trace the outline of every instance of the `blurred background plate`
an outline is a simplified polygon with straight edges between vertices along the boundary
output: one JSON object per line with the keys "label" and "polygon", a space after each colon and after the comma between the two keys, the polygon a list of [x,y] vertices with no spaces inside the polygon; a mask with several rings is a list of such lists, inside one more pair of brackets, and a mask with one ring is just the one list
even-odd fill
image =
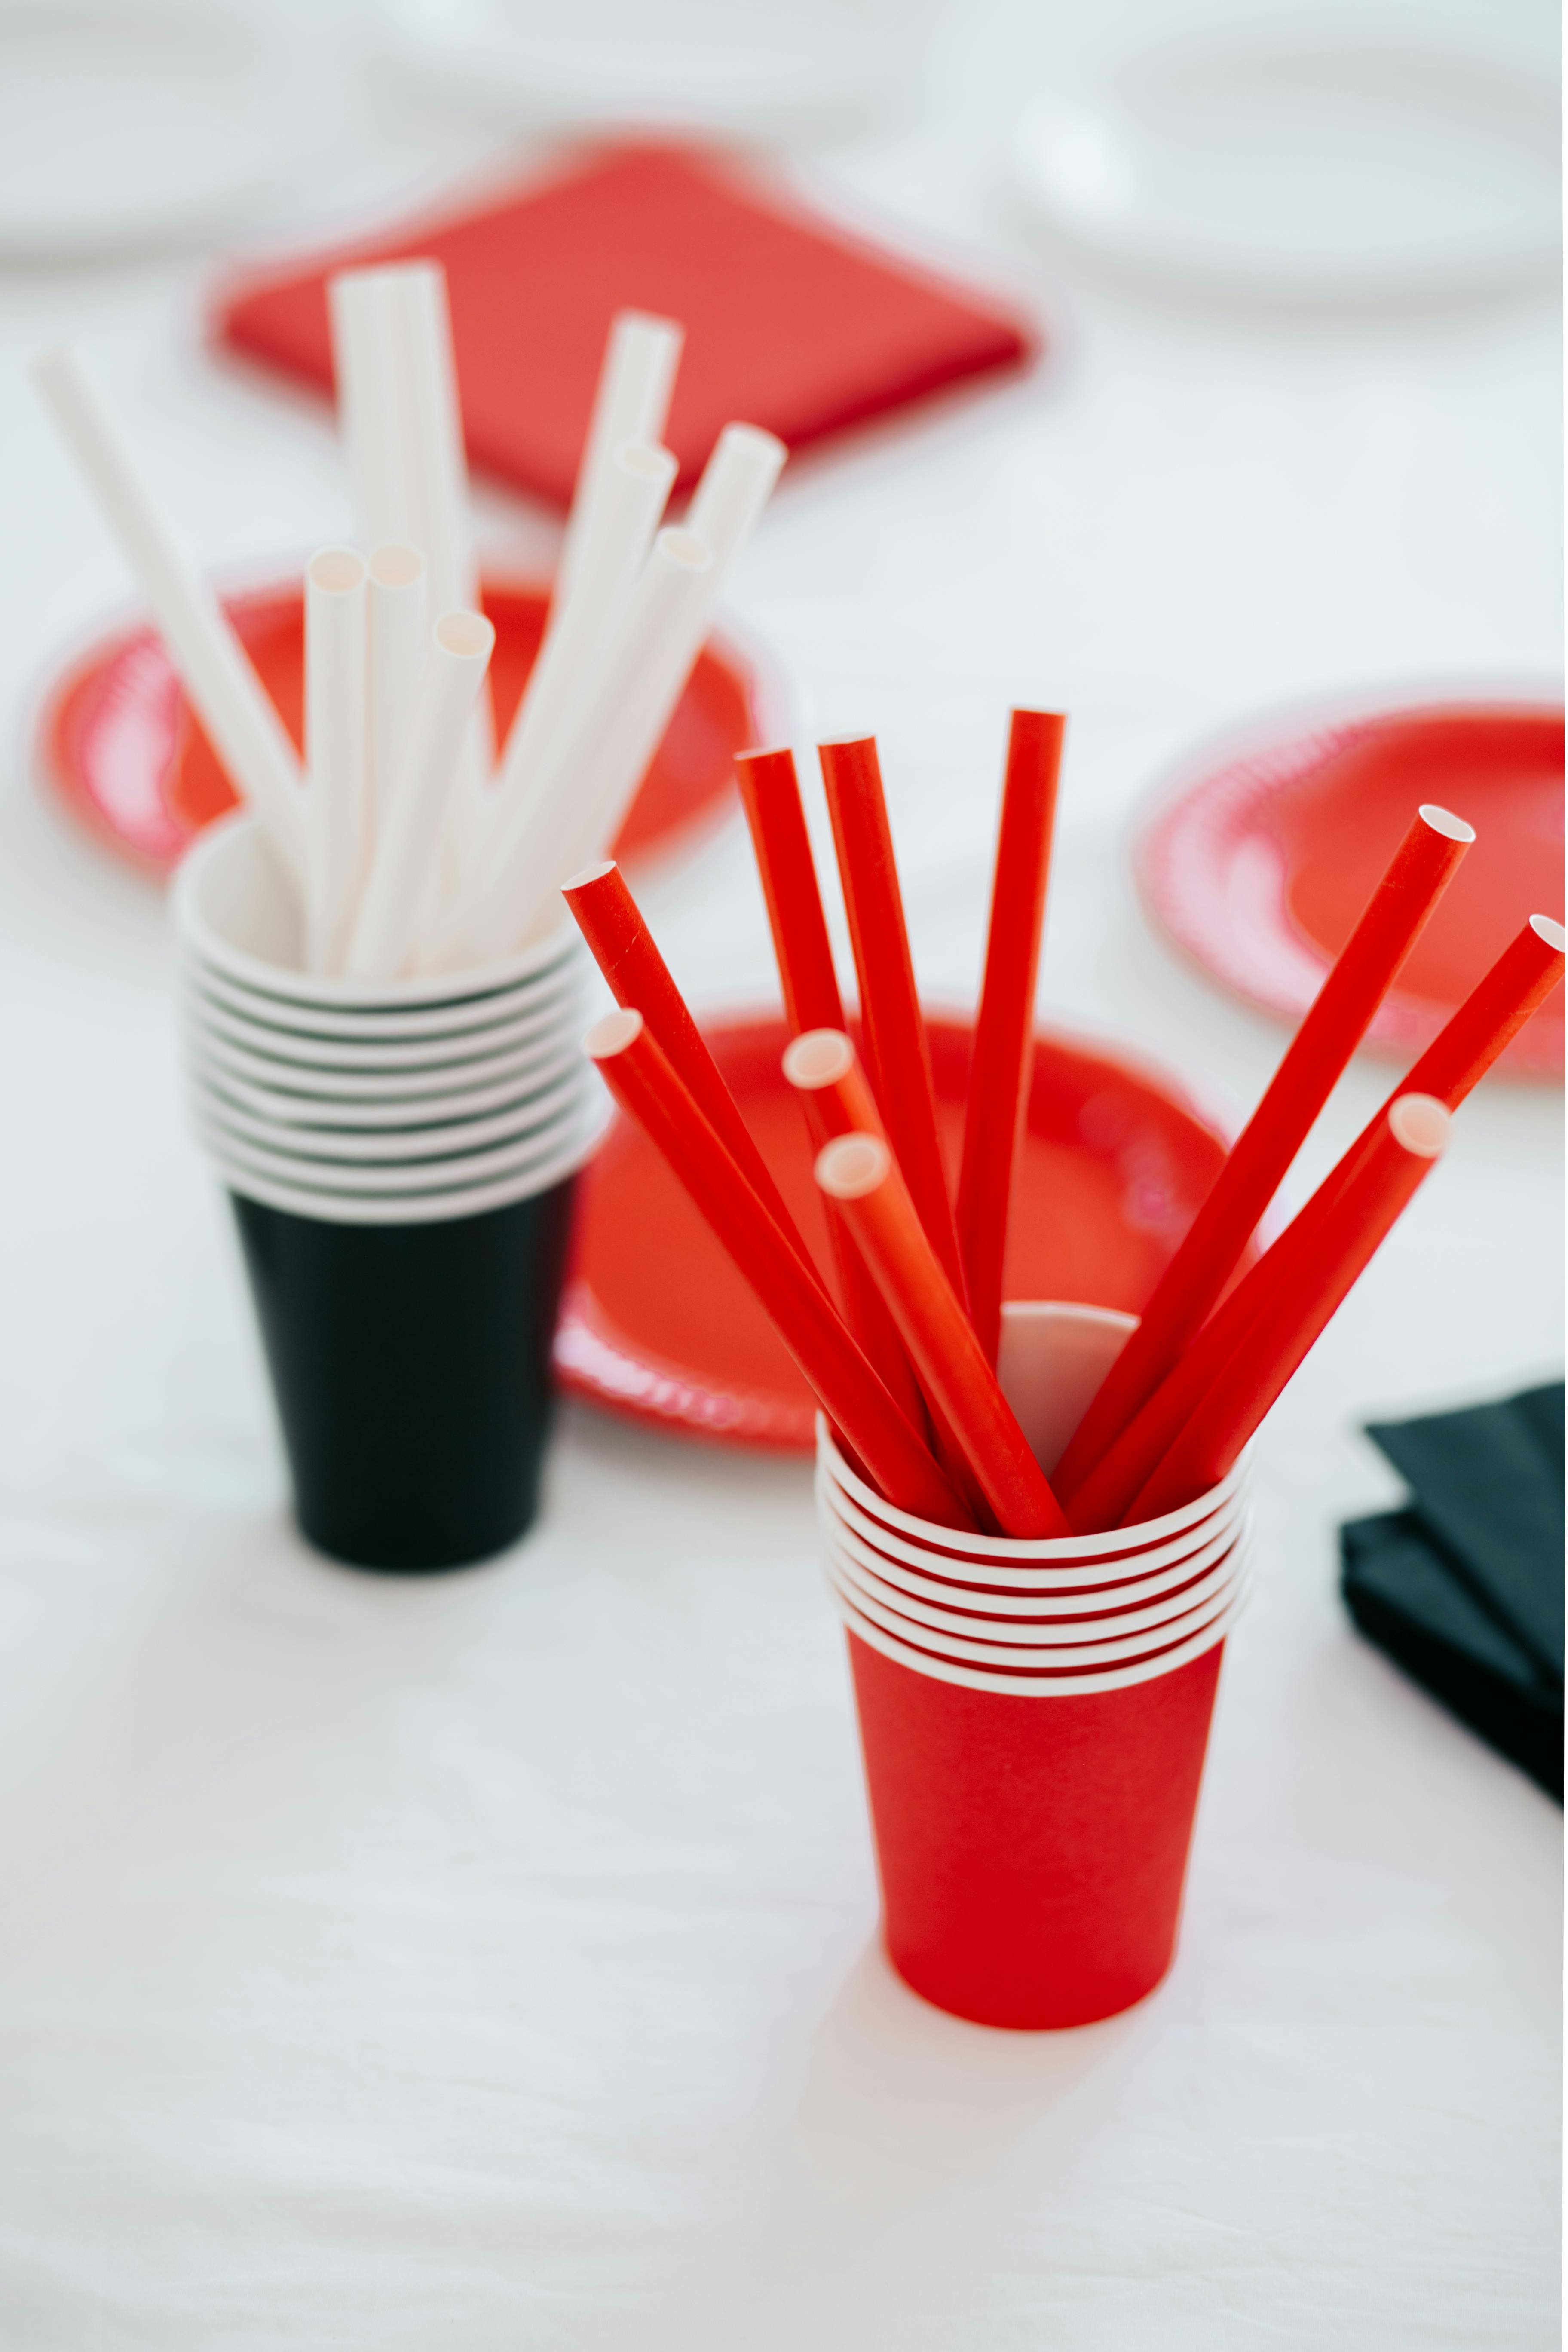
{"label": "blurred background plate", "polygon": [[1560,165],[1554,75],[1483,38],[1454,43],[1378,15],[1205,33],[1134,50],[1069,87],[1047,90],[1026,110],[1014,136],[1014,174],[1021,195],[1051,233],[1121,269],[1210,293],[1287,301],[1364,303],[1496,294],[1553,276],[1560,246]]}
{"label": "blurred background plate", "polygon": [[[686,1434],[805,1451],[814,1444],[815,1402],[763,1308],[640,1129],[619,1117],[581,1184],[574,1263],[556,1343],[556,1370],[564,1386],[595,1402]],[[1005,1283],[1006,1297],[1074,1300],[1140,1311],[1218,1171],[1227,1139],[1173,1079],[1104,1046],[1043,1031],[1037,1041],[1026,1141],[1014,1194]],[[748,1124],[819,1263],[828,1264],[827,1239],[802,1111],[779,1066],[789,1034],[778,1014],[705,1023],[704,1033]],[[951,1181],[957,1179],[971,1046],[970,1019],[927,1011],[940,1121]]]}
{"label": "blurred background plate", "polygon": [[36,260],[112,256],[187,239],[209,244],[215,232],[234,224],[256,197],[287,179],[308,109],[289,45],[274,24],[253,26],[222,5],[112,5],[112,0],[26,0],[0,7],[0,253]]}
{"label": "blurred background plate", "polygon": [[401,0],[392,17],[391,56],[408,80],[481,114],[520,123],[698,131],[767,138],[874,120],[910,96],[917,81],[931,7],[924,0],[797,0],[786,10],[771,0],[665,0],[656,10],[635,0],[575,0],[570,10],[543,5],[542,0]]}
{"label": "blurred background plate", "polygon": [[[1212,750],[1189,764],[1189,778],[1147,825],[1135,856],[1144,902],[1165,932],[1215,978],[1264,1008],[1294,1021],[1311,1001],[1421,802],[1437,802],[1474,824],[1478,836],[1367,1033],[1367,1046],[1408,1060],[1422,1049],[1531,913],[1562,919],[1563,908],[1563,713],[1561,705],[1465,702],[1283,722],[1243,746]],[[1509,1045],[1498,1066],[1517,1076],[1561,1076],[1564,1056],[1563,991],[1560,987]]]}
{"label": "blurred background plate", "polygon": [[[226,776],[189,709],[157,632],[149,623],[95,641],[47,688],[35,735],[35,765],[45,785],[87,826],[129,859],[161,875],[171,869],[200,830],[237,804]],[[790,718],[783,688],[767,658],[718,634],[708,641],[615,846],[631,862],[671,853],[721,815],[733,787],[733,755],[752,743],[787,740]],[[303,626],[301,590],[292,582],[228,598],[225,606],[297,745],[302,740]],[[499,738],[503,740],[542,635],[549,591],[538,583],[489,577],[483,586],[483,603],[498,631],[491,672]]]}

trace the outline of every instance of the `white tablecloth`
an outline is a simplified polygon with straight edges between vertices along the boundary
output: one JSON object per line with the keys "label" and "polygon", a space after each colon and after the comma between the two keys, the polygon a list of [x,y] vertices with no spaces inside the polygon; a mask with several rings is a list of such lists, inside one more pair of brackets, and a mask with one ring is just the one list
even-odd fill
{"label": "white tablecloth", "polygon": [[[1120,2020],[1059,2037],[991,2033],[924,2007],[884,1963],[843,1643],[817,1571],[807,1465],[667,1442],[574,1407],[563,1412],[541,1528],[510,1558],[447,1580],[384,1581],[330,1566],[299,1542],[227,1213],[182,1118],[162,900],[39,803],[20,746],[36,677],[126,583],[18,369],[55,334],[79,336],[205,557],[261,562],[351,528],[348,486],[322,415],[216,369],[198,347],[195,264],[5,280],[0,689],[15,749],[0,808],[0,2338],[21,2352],[285,2347],[986,2352],[1536,2347],[1555,2343],[1559,1812],[1357,1640],[1336,1598],[1336,1522],[1398,1494],[1357,1423],[1549,1377],[1561,1362],[1560,1097],[1494,1083],[1465,1110],[1452,1152],[1271,1422],[1260,1454],[1257,1599],[1227,1653],[1177,1967],[1153,2000]],[[879,730],[922,980],[938,993],[973,991],[1007,702],[1058,699],[1073,714],[1042,1009],[1126,1039],[1245,1106],[1274,1065],[1281,1033],[1174,961],[1142,920],[1128,877],[1129,823],[1162,764],[1241,715],[1353,688],[1550,677],[1558,654],[1556,311],[1545,301],[1359,323],[1265,322],[1121,296],[1037,261],[999,190],[994,150],[1018,37],[906,131],[820,161],[811,184],[861,219],[887,208],[940,257],[969,247],[1038,295],[1052,321],[1052,361],[1030,381],[800,464],[741,568],[731,604],[797,684],[803,731]],[[710,1004],[770,992],[765,925],[735,822],[647,898],[679,977]],[[437,179],[466,149],[375,122],[358,130],[364,189]],[[1320,1171],[1380,1096],[1386,1071],[1358,1063],[1304,1159]],[[491,538],[547,548],[542,519],[487,497]]]}

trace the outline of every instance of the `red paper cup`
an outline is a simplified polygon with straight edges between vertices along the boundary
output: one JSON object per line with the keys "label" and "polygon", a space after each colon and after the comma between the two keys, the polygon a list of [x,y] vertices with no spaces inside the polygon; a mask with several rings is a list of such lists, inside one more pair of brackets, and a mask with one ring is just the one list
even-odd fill
{"label": "red paper cup", "polygon": [[[940,2007],[980,2023],[1034,2030],[1076,2026],[1114,2014],[1149,1994],[1171,1965],[1220,1658],[1247,1590],[1246,1467],[1181,1511],[1111,1536],[1028,1541],[959,1536],[892,1509],[844,1465],[825,1428],[819,1434],[818,1500],[831,1593],[847,1627],[890,1959],[912,1988]],[[1129,1318],[1050,1302],[1005,1307],[1002,1382],[1047,1475],[1126,1334]]]}
{"label": "red paper cup", "polygon": [[909,1985],[937,2006],[981,2024],[1029,2030],[1071,2027],[1110,2016],[1142,2000],[1162,1980],[1173,1960],[1189,1850],[1224,1639],[1174,1669],[1115,1690],[1019,1696],[967,1688],[895,1661],[851,1632],[848,1638],[890,1960]]}

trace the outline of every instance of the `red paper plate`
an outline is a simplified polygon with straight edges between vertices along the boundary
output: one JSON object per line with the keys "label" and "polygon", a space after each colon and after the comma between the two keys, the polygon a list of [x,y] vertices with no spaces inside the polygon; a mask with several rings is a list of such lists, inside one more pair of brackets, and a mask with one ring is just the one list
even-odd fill
{"label": "red paper plate", "polygon": [[[640,1129],[618,1117],[581,1185],[574,1267],[556,1343],[556,1369],[565,1387],[593,1401],[688,1433],[804,1451],[814,1444],[815,1402],[762,1308]],[[1215,1177],[1225,1153],[1226,1136],[1172,1080],[1106,1049],[1043,1032],[1037,1045],[1025,1149],[1010,1224],[1005,1285],[1007,1297],[1064,1299],[1140,1311]],[[811,1246],[826,1264],[827,1242],[801,1108],[779,1068],[788,1033],[777,1014],[738,1018],[704,1028],[716,1057]],[[941,1127],[951,1178],[956,1177],[969,1069],[971,1023],[962,1016],[928,1014]]]}
{"label": "red paper plate", "polygon": [[[1438,802],[1474,824],[1478,837],[1369,1031],[1368,1046],[1407,1061],[1424,1048],[1530,914],[1563,917],[1564,722],[1562,706],[1470,705],[1409,709],[1330,721],[1215,761],[1152,819],[1139,845],[1136,865],[1148,908],[1174,942],[1233,990],[1293,1020],[1307,1008],[1420,803]],[[1561,1076],[1564,1057],[1563,992],[1560,987],[1510,1045],[1499,1066],[1516,1076]]]}
{"label": "red paper plate", "polygon": [[[79,820],[133,862],[160,874],[171,869],[200,829],[236,805],[226,776],[188,706],[157,631],[144,624],[100,640],[68,666],[46,694],[37,729],[37,764],[43,779]],[[628,860],[665,854],[716,816],[732,788],[735,752],[789,732],[782,691],[756,658],[716,635],[702,653],[615,847]],[[226,610],[297,744],[302,740],[303,592],[293,583],[226,599]],[[491,672],[498,735],[504,736],[542,638],[549,592],[535,583],[490,580],[483,587],[484,604],[498,631]]]}

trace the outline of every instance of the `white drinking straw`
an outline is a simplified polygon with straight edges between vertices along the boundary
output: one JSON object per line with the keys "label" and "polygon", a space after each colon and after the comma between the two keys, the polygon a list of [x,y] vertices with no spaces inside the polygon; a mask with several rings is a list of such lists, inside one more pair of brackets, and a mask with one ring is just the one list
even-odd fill
{"label": "white drinking straw", "polygon": [[339,971],[363,877],[367,805],[367,571],[363,558],[349,549],[319,551],[307,567],[305,589],[305,737],[308,806],[307,967],[317,973]]}
{"label": "white drinking straw", "polygon": [[389,819],[375,848],[372,868],[350,944],[345,970],[358,979],[391,979],[402,971],[409,954],[432,863],[437,853],[447,797],[495,642],[493,625],[475,612],[447,613],[435,627],[421,677],[405,759],[400,769]]}
{"label": "white drinking straw", "polygon": [[[372,543],[401,542],[415,548],[426,561],[426,610],[478,609],[479,599],[465,449],[445,273],[437,262],[415,261],[341,273],[329,283],[341,421]],[[494,746],[488,699],[476,704],[466,783],[475,796],[493,761]]]}
{"label": "white drinking straw", "polygon": [[618,451],[629,442],[651,446],[661,441],[684,337],[683,328],[672,321],[629,310],[617,314],[612,321],[555,578],[553,607],[562,607],[580,564],[608,474]]}
{"label": "white drinking straw", "polygon": [[187,558],[71,352],[61,347],[35,362],[35,381],[145,592],[183,684],[237,792],[250,804],[294,878],[302,887],[306,866],[305,800],[299,761],[279,715],[207,583]]}
{"label": "white drinking straw", "polygon": [[445,273],[438,264],[415,261],[386,271],[397,458],[411,520],[403,536],[426,557],[430,604],[436,612],[478,609],[478,585],[467,470]]}
{"label": "white drinking straw", "polygon": [[339,423],[367,537],[373,546],[409,541],[411,529],[404,472],[398,458],[393,383],[395,362],[391,328],[390,271],[384,268],[340,272],[328,280],[328,299]]}
{"label": "white drinking straw", "polygon": [[394,544],[377,548],[369,563],[369,758],[371,830],[373,840],[388,820],[402,756],[406,746],[426,646],[426,568],[422,558],[411,548]]}
{"label": "white drinking straw", "polygon": [[543,641],[507,740],[495,788],[486,798],[465,874],[470,882],[518,817],[563,728],[570,727],[584,707],[614,640],[617,623],[647,557],[676,475],[678,462],[668,451],[629,444],[617,452],[607,471],[572,589]]}
{"label": "white drinking straw", "polygon": [[663,530],[631,593],[585,708],[560,734],[531,790],[487,860],[478,890],[438,925],[430,953],[431,969],[448,969],[500,953],[522,936],[563,879],[604,854],[660,740],[704,639],[712,603],[716,569],[706,543],[686,530]]}
{"label": "white drinking straw", "polygon": [[753,526],[775,484],[788,454],[784,444],[771,433],[741,422],[724,426],[693,495],[685,526],[705,540],[712,550],[716,564],[722,572]]}

